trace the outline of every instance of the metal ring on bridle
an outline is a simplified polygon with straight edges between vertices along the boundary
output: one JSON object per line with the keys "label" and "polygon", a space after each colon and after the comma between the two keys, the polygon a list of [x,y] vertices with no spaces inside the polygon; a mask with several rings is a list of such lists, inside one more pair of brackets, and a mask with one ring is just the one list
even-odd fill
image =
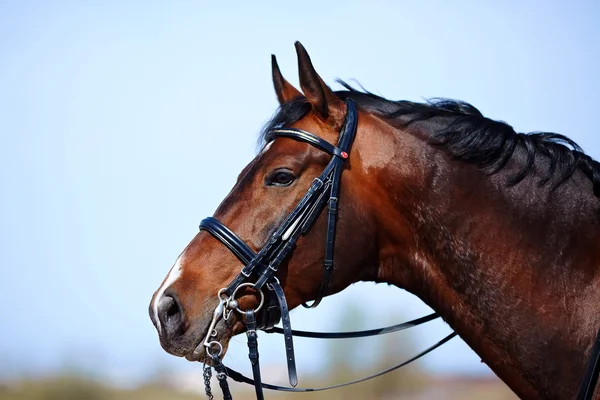
{"label": "metal ring on bridle", "polygon": [[[205,345],[205,350],[206,352],[211,358],[215,356],[219,358],[223,351],[223,347],[220,342],[216,341],[212,341],[206,344]],[[218,354],[213,354],[210,352],[210,348],[214,345],[217,345],[219,350]]]}
{"label": "metal ring on bridle", "polygon": [[[235,300],[236,295],[237,293],[240,288],[245,287],[250,287],[254,288],[255,284],[253,283],[247,282],[241,284],[236,288],[231,296],[231,299]],[[261,290],[257,290],[260,295],[260,302],[258,306],[254,311],[254,312],[258,312],[262,307],[264,303],[265,298],[264,294]],[[241,314],[245,313],[238,307],[234,308]]]}

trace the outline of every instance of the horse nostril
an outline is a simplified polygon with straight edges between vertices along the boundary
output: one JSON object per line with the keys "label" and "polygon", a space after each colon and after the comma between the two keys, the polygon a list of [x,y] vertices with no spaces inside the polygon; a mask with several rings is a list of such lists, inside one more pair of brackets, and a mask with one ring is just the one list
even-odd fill
{"label": "horse nostril", "polygon": [[178,304],[174,301],[172,301],[170,306],[167,310],[167,319],[169,319],[174,316],[178,314],[179,314],[179,309]]}
{"label": "horse nostril", "polygon": [[168,295],[165,295],[160,299],[158,307],[158,317],[160,321],[165,327],[168,331],[172,332],[176,332],[183,325],[182,310],[180,305],[175,298]]}

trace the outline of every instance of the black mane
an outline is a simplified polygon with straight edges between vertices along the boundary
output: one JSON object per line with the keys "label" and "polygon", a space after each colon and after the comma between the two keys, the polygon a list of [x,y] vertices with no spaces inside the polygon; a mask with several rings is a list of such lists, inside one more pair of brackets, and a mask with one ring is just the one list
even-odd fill
{"label": "black mane", "polygon": [[[508,162],[517,148],[524,149],[526,156],[523,168],[509,180],[508,185],[514,185],[520,182],[533,170],[536,155],[543,155],[550,161],[546,175],[540,180],[540,185],[544,185],[551,180],[555,181],[554,188],[565,182],[579,169],[592,181],[595,195],[600,198],[600,164],[584,153],[579,145],[565,136],[551,132],[517,133],[509,124],[484,117],[480,111],[466,102],[440,98],[430,100],[425,103],[405,101],[392,101],[366,91],[359,91],[340,80],[339,82],[347,90],[335,91],[336,95],[343,100],[351,97],[362,110],[376,114],[402,127],[407,127],[414,123],[440,117],[444,119],[441,127],[431,133],[430,143],[444,146],[457,159],[474,163],[492,174],[501,170]],[[303,97],[282,105],[263,129],[259,141],[264,143],[273,139],[270,133],[273,128],[287,127],[296,122],[309,112],[311,107]]]}

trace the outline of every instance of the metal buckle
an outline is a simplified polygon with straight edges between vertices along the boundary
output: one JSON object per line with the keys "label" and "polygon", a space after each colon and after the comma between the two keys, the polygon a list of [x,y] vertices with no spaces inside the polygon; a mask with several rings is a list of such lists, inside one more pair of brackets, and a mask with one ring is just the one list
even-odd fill
{"label": "metal buckle", "polygon": [[[271,283],[266,283],[267,288],[272,291],[274,290],[274,288]],[[280,282],[279,279],[275,276],[273,276],[272,279],[275,280],[280,286]]]}
{"label": "metal buckle", "polygon": [[216,376],[218,379],[222,380],[226,378],[227,377],[226,373],[222,372],[221,373],[217,373]]}
{"label": "metal buckle", "polygon": [[240,272],[244,277],[249,278],[251,274],[251,271],[250,273],[246,273],[243,268]]}

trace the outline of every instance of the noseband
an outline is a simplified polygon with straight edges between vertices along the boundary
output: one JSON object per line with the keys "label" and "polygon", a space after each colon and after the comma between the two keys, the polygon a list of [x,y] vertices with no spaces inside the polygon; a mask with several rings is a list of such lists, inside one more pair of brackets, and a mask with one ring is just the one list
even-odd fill
{"label": "noseband", "polygon": [[[213,315],[213,319],[203,344],[206,354],[212,359],[225,399],[231,399],[227,381],[228,376],[238,381],[254,385],[258,399],[263,399],[262,388],[285,391],[313,391],[339,387],[373,378],[394,370],[419,358],[456,336],[454,332],[414,357],[385,371],[357,381],[325,388],[294,388],[298,384],[292,335],[328,339],[370,336],[401,330],[427,322],[438,317],[434,314],[391,327],[359,332],[333,333],[322,333],[293,331],[284,292],[275,274],[281,264],[293,250],[299,237],[307,233],[327,205],[327,228],[322,278],[319,292],[312,304],[302,304],[307,308],[316,307],[327,293],[334,266],[334,254],[341,175],[356,133],[358,118],[357,110],[353,100],[347,99],[345,103],[347,108],[345,120],[336,146],[311,133],[299,129],[289,128],[274,129],[270,133],[276,137],[284,137],[307,143],[331,155],[331,160],[320,175],[314,179],[307,192],[271,236],[263,248],[257,254],[235,233],[215,218],[209,217],[201,221],[200,229],[208,232],[228,248],[245,266],[226,288],[221,289],[217,295],[219,303]],[[211,339],[217,334],[215,327],[220,319],[227,320],[234,309],[245,316],[249,353],[254,379],[247,378],[223,365],[220,359],[223,349],[219,342]],[[289,381],[292,388],[261,383],[256,331],[257,329],[284,334]],[[260,303],[257,309],[242,311],[236,299],[237,291],[246,287],[253,288],[260,297]],[[205,365],[205,380],[207,395],[212,398],[209,385],[211,369]],[[273,326],[281,320],[282,330]],[[255,316],[260,312],[260,326]]]}

